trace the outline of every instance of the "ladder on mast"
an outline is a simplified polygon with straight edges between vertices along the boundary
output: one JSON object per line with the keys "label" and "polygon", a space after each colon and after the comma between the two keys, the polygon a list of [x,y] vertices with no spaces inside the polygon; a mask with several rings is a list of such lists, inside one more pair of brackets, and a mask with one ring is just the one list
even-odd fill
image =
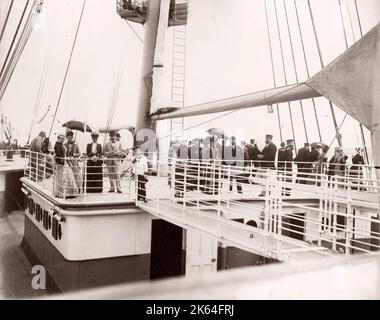
{"label": "ladder on mast", "polygon": [[[172,71],[172,79],[171,100],[179,107],[184,107],[185,93],[185,72],[186,50],[186,23],[182,24],[173,23],[173,38]],[[183,138],[184,130],[184,118],[170,119],[170,144],[172,145],[174,141]],[[176,21],[177,15],[182,15],[182,11],[185,10],[187,14],[187,0],[171,1],[170,10],[173,14],[174,21]]]}

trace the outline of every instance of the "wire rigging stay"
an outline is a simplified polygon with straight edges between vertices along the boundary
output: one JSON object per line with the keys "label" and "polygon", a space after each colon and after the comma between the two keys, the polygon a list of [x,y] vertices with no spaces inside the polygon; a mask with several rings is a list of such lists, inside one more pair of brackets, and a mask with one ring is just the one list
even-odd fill
{"label": "wire rigging stay", "polygon": [[52,132],[57,115],[60,105],[60,103],[65,85],[68,73],[71,63],[75,46],[76,44],[83,16],[83,15],[87,0],[84,0],[83,2],[81,11],[74,38],[70,53],[69,59],[66,68],[64,76],[59,95],[57,103],[55,109],[48,137],[50,137]]}
{"label": "wire rigging stay", "polygon": [[[303,33],[302,30],[299,16],[297,3],[296,0],[294,0],[294,5],[297,22],[300,38],[302,50],[303,55],[307,74],[307,77],[310,78],[310,74],[309,65],[307,58]],[[319,140],[322,141],[322,137],[321,132],[316,105],[315,100],[316,99],[312,98],[312,102],[317,128],[318,130]]]}
{"label": "wire rigging stay", "polygon": [[[277,7],[276,0],[274,0],[275,15],[276,19],[277,30],[280,46],[281,57],[283,73],[284,73],[285,84],[288,85],[287,73],[286,71],[284,53],[283,45],[280,27]],[[294,125],[292,112],[291,108],[291,104],[292,103],[288,102],[288,109],[290,117],[291,123],[292,134],[295,146],[295,151],[297,155],[297,145],[295,135]]]}
{"label": "wire rigging stay", "polygon": [[[268,38],[270,55],[271,64],[273,81],[275,89],[277,87],[277,83],[276,78],[274,64],[273,52],[272,43],[270,32],[269,18],[268,13],[267,3],[266,0],[264,0],[265,11],[266,15],[266,22]],[[278,127],[279,125],[280,140],[283,141],[282,129],[281,124],[281,120],[278,103],[276,106],[277,115]]]}
{"label": "wire rigging stay", "polygon": [[[307,0],[311,21],[313,29],[314,36],[317,48],[319,59],[321,66],[322,70],[325,67],[320,44],[317,32],[314,16],[310,1],[311,0]],[[336,137],[340,146],[342,146],[342,140],[340,134],[334,109],[334,107],[331,101],[329,101],[329,104],[332,117],[334,126],[336,131]]]}

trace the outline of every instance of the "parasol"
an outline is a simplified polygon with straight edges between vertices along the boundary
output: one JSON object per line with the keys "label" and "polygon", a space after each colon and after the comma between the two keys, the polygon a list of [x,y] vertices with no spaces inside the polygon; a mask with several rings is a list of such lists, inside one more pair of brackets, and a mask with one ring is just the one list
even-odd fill
{"label": "parasol", "polygon": [[82,121],[76,120],[72,120],[63,124],[62,126],[71,130],[75,130],[83,132],[90,132],[94,131],[95,128],[91,126],[87,123]]}

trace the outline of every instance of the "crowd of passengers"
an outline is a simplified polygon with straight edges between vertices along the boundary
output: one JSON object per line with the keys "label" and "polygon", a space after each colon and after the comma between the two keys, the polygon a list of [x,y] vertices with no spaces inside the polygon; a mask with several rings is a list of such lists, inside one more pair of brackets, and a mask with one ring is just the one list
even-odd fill
{"label": "crowd of passengers", "polygon": [[[296,152],[294,139],[289,139],[278,148],[273,142],[273,135],[269,134],[265,137],[265,146],[261,151],[258,147],[256,140],[251,139],[249,144],[241,140],[239,144],[235,136],[228,138],[212,135],[204,139],[193,139],[186,144],[182,143],[173,150],[171,155],[177,158],[175,170],[175,187],[177,196],[182,197],[184,189],[188,191],[199,190],[205,193],[216,194],[219,189],[220,177],[229,180],[229,189],[232,193],[234,181],[238,192],[243,194],[243,184],[251,183],[252,177],[265,178],[267,170],[276,170],[284,177],[284,181],[293,182],[293,174],[295,178],[295,182],[301,184],[321,184],[322,176],[326,176],[329,181],[337,181],[340,189],[345,177],[349,176],[355,190],[362,189],[363,166],[365,163],[361,148],[355,148],[355,154],[349,159],[341,147],[336,147],[333,155],[329,160],[327,156],[330,147],[322,143],[306,144]],[[291,192],[290,188],[284,188],[283,194],[288,196]],[[221,164],[218,169],[214,164]],[[259,195],[264,196],[265,190]]]}
{"label": "crowd of passengers", "polygon": [[[72,198],[83,193],[103,193],[103,163],[107,169],[107,175],[110,186],[109,193],[122,193],[121,178],[125,175],[129,175],[130,179],[135,178],[138,188],[138,200],[142,201],[146,201],[146,196],[145,185],[147,181],[145,174],[148,170],[148,160],[138,148],[132,149],[123,149],[120,141],[121,137],[120,134],[114,131],[110,131],[109,136],[109,140],[103,145],[98,142],[100,136],[98,132],[91,132],[91,142],[86,145],[86,153],[81,153],[79,146],[75,141],[75,136],[73,131],[68,130],[66,133],[58,135],[53,148],[44,131],[41,131],[39,135],[32,140],[30,148],[31,154],[30,160],[31,180],[38,181],[48,178],[52,175],[55,167],[54,193],[56,197],[63,198]],[[132,150],[133,156],[127,161],[131,164],[126,166],[124,162]],[[84,174],[82,167],[79,163],[81,160],[86,162]]]}

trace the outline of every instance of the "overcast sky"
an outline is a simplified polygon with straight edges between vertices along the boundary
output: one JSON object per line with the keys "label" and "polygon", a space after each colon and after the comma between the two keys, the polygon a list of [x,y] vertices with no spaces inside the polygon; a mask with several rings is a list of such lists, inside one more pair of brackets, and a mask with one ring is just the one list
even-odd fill
{"label": "overcast sky", "polygon": [[[257,91],[273,87],[264,5],[264,0],[189,0],[190,17],[187,28],[186,75],[185,106],[203,102]],[[115,0],[87,0],[86,6],[66,85],[57,118],[62,121],[74,118],[83,118],[97,126],[105,126],[115,88],[119,66],[122,60],[124,68],[113,125],[135,124],[142,52],[143,45],[122,19],[116,13]],[[28,134],[44,63],[50,56],[50,64],[37,118],[41,117],[50,105],[55,108],[78,21],[82,0],[46,0],[37,26],[30,38],[2,101],[3,110],[23,138]],[[273,133],[277,144],[280,140],[276,114],[268,114],[266,107],[240,111],[200,126],[198,130],[188,131],[191,136],[198,135],[209,127],[222,127],[245,139],[256,138],[261,146],[265,133]],[[339,11],[338,0],[311,0],[324,60],[326,64],[345,51],[345,44]],[[320,66],[306,0],[297,0],[311,74],[318,73]],[[299,80],[307,78],[295,14],[293,0],[285,0],[287,6]],[[268,5],[277,85],[285,85],[274,11],[273,0],[266,0]],[[380,21],[380,0],[357,0],[364,33],[368,31]],[[279,15],[288,83],[296,83],[285,19],[283,0],[276,0]],[[353,0],[342,0],[349,46],[361,37]],[[335,135],[327,101],[321,97],[317,102],[318,114],[322,127],[323,141],[329,144]],[[15,0],[16,4],[0,48],[0,61],[2,61],[11,40],[25,1]],[[348,116],[342,127],[343,141],[346,148],[352,148],[360,143],[358,124]],[[311,102],[306,100],[304,104],[309,138],[313,141],[319,140]],[[305,141],[299,102],[292,104],[297,142],[300,147]],[[172,47],[170,43],[171,31],[169,31],[165,68],[165,96],[170,97]],[[280,106],[284,140],[292,137],[288,108],[286,104]],[[212,115],[187,118],[184,127],[190,127],[221,115]],[[48,131],[52,118],[50,114],[33,132],[43,129]],[[8,0],[0,0],[1,21],[3,21]],[[143,38],[144,32],[143,26],[132,23],[137,33]],[[342,121],[345,114],[337,109],[338,124]],[[352,30],[348,13],[352,18]]]}

